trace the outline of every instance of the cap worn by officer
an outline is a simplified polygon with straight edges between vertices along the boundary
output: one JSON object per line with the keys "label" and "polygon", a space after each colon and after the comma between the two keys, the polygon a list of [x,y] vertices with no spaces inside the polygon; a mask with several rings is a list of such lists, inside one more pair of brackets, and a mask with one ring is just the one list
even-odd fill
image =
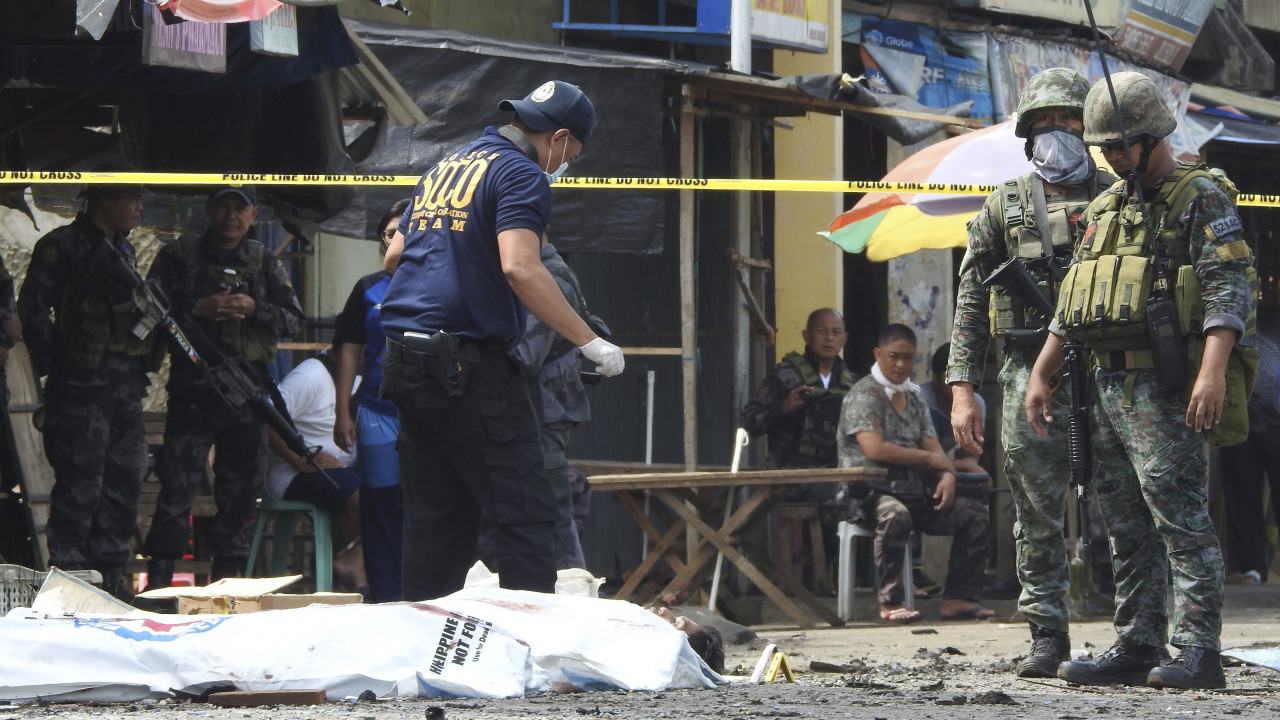
{"label": "cap worn by officer", "polygon": [[229,186],[219,187],[213,190],[209,196],[208,202],[212,203],[222,197],[229,195],[237,196],[249,206],[257,206],[256,191],[252,185],[242,185],[240,186]]}
{"label": "cap worn by officer", "polygon": [[563,81],[553,80],[543,84],[522,99],[516,100],[502,100],[499,104],[499,110],[514,111],[521,122],[533,130],[541,132],[553,132],[562,128],[567,130],[584,145],[588,142],[595,120],[594,106],[584,92],[575,85]]}

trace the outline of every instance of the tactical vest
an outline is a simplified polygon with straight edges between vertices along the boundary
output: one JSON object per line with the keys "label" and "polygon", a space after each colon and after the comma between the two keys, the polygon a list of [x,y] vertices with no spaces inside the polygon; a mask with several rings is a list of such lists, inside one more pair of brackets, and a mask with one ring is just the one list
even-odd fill
{"label": "tactical vest", "polygon": [[[1010,256],[1026,261],[1045,257],[1050,247],[1055,256],[1070,259],[1078,234],[1075,219],[1105,183],[1109,184],[1114,178],[1100,169],[1085,189],[1073,189],[1066,196],[1046,197],[1044,211],[1047,230],[1042,233],[1036,207],[1037,199],[1033,193],[1044,194],[1029,174],[1004,182],[1000,189],[1001,211],[1004,220],[1005,244]],[[1009,293],[1002,286],[994,285],[990,293],[989,316],[992,337],[1003,337],[1008,330],[1040,329],[1048,325],[1048,318]],[[1049,298],[1057,293],[1056,283],[1043,264],[1032,263],[1027,270]]]}
{"label": "tactical vest", "polygon": [[[1185,340],[1188,380],[1183,393],[1188,397],[1200,368],[1204,348],[1203,327],[1204,317],[1202,292],[1190,258],[1189,238],[1179,232],[1178,220],[1198,194],[1191,182],[1200,177],[1215,181],[1234,200],[1236,189],[1225,176],[1210,171],[1202,164],[1180,164],[1164,181],[1145,209],[1132,198],[1126,200],[1124,181],[1118,182],[1091,203],[1085,213],[1089,226],[1075,261],[1062,281],[1057,307],[1058,324],[1070,337],[1083,341],[1093,353],[1095,365],[1112,370],[1148,369],[1155,367],[1147,325],[1147,303],[1158,279],[1150,243],[1151,238],[1160,243],[1162,264],[1167,268],[1179,331]],[[1247,438],[1247,402],[1257,374],[1257,348],[1235,343],[1228,361],[1226,394],[1222,421],[1207,434],[1214,445],[1231,445]],[[1225,260],[1252,258],[1252,252],[1242,238],[1218,249]],[[1257,295],[1257,277],[1252,265],[1246,270],[1252,294]],[[1252,315],[1246,324],[1244,336],[1253,336],[1256,326]]]}
{"label": "tactical vest", "polygon": [[[263,286],[268,269],[265,265],[267,257],[264,245],[258,240],[246,237],[241,241],[246,244],[248,263],[243,266],[212,265],[200,251],[201,235],[192,234],[182,236],[178,242],[179,253],[186,267],[185,278],[185,291],[193,300],[210,295],[224,288],[230,288],[232,292],[250,295],[258,302],[266,295]],[[276,356],[277,337],[273,329],[262,323],[248,321],[228,320],[216,324],[219,339],[251,363],[272,363]]]}
{"label": "tactical vest", "polygon": [[[99,370],[107,353],[118,353],[133,357],[145,357],[144,368],[148,372],[157,370],[164,354],[152,351],[157,347],[154,332],[145,339],[138,339],[131,331],[139,318],[128,290],[104,277],[102,273],[90,270],[66,285],[57,312],[62,363],[66,369],[78,372],[91,372]],[[101,242],[112,242],[107,238]]]}
{"label": "tactical vest", "polygon": [[820,373],[801,353],[793,351],[784,356],[783,361],[791,364],[801,376],[802,384],[812,388],[805,402],[805,427],[799,439],[797,450],[799,454],[823,462],[835,461],[836,433],[839,416],[839,408],[845,395],[854,385],[853,376],[846,366],[838,376],[833,375],[830,379],[830,387],[824,388]]}

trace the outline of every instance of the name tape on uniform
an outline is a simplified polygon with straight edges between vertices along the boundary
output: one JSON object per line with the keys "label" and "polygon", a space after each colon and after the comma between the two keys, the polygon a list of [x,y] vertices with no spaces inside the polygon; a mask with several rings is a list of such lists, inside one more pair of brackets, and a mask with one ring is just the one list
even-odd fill
{"label": "name tape on uniform", "polygon": [[[570,177],[562,177],[555,182],[555,187],[645,190],[689,190],[858,193],[875,192],[931,194],[988,195],[996,189],[995,185],[818,180],[754,179]],[[139,184],[153,186],[176,185],[252,185],[383,186],[415,186],[421,178],[417,175],[306,174],[94,172],[0,171],[0,183],[68,185],[99,184]],[[1239,206],[1280,207],[1280,195],[1242,194],[1236,199]]]}

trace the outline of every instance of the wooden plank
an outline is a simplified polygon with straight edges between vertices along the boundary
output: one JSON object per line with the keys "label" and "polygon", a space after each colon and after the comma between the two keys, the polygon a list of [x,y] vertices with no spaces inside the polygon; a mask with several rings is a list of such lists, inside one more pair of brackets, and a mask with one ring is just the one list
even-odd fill
{"label": "wooden plank", "polygon": [[48,518],[51,493],[54,482],[54,474],[44,451],[42,435],[32,422],[34,412],[42,402],[38,380],[35,376],[25,342],[17,342],[11,350],[6,367],[11,395],[10,416],[15,447],[21,472],[20,484],[31,521],[34,549],[38,568],[47,568],[49,560],[45,530]]}
{"label": "wooden plank", "polygon": [[681,488],[730,487],[762,485],[792,485],[849,481],[854,482],[882,479],[886,473],[882,468],[847,468],[782,469],[778,470],[741,470],[737,473],[726,471],[649,473],[588,476],[588,480],[594,490],[647,490]]}
{"label": "wooden plank", "polygon": [[210,704],[222,707],[258,707],[272,705],[285,705],[298,706],[323,704],[328,701],[325,690],[279,690],[257,691],[232,691],[209,694],[208,700]]}

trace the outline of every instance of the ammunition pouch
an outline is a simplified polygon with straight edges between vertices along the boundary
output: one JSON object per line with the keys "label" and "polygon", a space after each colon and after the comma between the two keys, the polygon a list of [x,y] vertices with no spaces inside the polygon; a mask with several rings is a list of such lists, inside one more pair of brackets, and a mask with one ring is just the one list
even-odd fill
{"label": "ammunition pouch", "polygon": [[155,348],[163,349],[163,344],[154,342],[154,337],[139,339],[131,331],[138,318],[133,303],[128,301],[113,305],[102,295],[69,289],[60,309],[58,324],[61,332],[61,355],[63,368],[76,372],[93,372],[99,370],[107,353],[112,352],[132,357],[143,357],[146,371],[157,371],[164,354]]}
{"label": "ammunition pouch", "polygon": [[1057,304],[1057,323],[1070,337],[1083,341],[1096,353],[1148,347],[1147,324],[1148,299],[1153,279],[1152,263],[1148,257],[1105,255],[1094,260],[1084,260],[1071,266],[1063,280]]}

